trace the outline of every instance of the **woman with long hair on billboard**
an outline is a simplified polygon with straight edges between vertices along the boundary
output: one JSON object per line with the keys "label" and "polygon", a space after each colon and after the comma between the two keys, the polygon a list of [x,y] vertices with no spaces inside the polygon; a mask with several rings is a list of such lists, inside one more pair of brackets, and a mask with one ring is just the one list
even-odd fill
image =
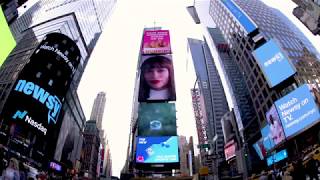
{"label": "woman with long hair on billboard", "polygon": [[164,56],[152,56],[144,61],[141,66],[140,84],[139,95],[139,101],[142,102],[156,100],[162,100],[164,101],[175,100],[176,97],[175,94],[174,80],[172,60]]}

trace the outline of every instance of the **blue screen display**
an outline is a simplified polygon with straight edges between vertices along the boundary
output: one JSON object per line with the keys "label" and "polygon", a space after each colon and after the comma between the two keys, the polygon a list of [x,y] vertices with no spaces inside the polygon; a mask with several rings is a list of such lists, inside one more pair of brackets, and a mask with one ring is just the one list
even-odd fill
{"label": "blue screen display", "polygon": [[293,65],[289,61],[287,56],[283,53],[280,47],[276,42],[275,40],[271,39],[263,45],[252,52],[254,56],[265,77],[267,80],[270,87],[271,88],[277,85],[291,76],[295,74],[296,70]]}
{"label": "blue screen display", "polygon": [[240,23],[247,33],[248,34],[249,34],[256,29],[257,29],[257,25],[239,8],[232,0],[221,0],[221,1],[224,5],[229,11],[237,20]]}
{"label": "blue screen display", "polygon": [[136,162],[139,163],[175,163],[179,162],[178,147],[178,141],[177,136],[160,136],[158,137],[138,137],[137,139],[136,158]]}
{"label": "blue screen display", "polygon": [[320,118],[319,108],[316,103],[315,98],[311,92],[312,91],[306,83],[300,87],[296,89],[292,92],[275,102],[276,107],[278,111],[281,121],[286,137],[294,136],[295,135],[314,123],[318,122]]}
{"label": "blue screen display", "polygon": [[281,150],[283,151],[278,152],[267,158],[267,165],[269,166],[284,159],[288,157],[287,152],[286,150]]}

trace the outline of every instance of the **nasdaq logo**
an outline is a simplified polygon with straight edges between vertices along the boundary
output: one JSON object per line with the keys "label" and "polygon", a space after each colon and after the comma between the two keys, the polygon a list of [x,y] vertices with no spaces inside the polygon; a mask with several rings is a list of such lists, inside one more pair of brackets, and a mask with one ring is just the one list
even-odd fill
{"label": "nasdaq logo", "polygon": [[24,118],[24,121],[28,123],[30,125],[42,132],[45,136],[47,132],[47,128],[45,128],[42,124],[42,123],[37,122],[31,118],[31,117],[27,115],[27,111],[22,111],[24,112],[17,110],[15,114],[11,117],[14,119],[17,119],[18,118],[23,120]]}
{"label": "nasdaq logo", "polygon": [[19,80],[14,90],[18,92],[24,93],[26,95],[30,96],[45,106],[48,110],[48,123],[49,125],[51,121],[55,124],[56,124],[62,105],[62,104],[58,97],[49,93],[49,92],[37,85],[32,82],[28,82],[25,80]]}
{"label": "nasdaq logo", "polygon": [[18,119],[22,119],[26,116],[27,112],[28,111],[24,111],[22,112],[18,110],[17,112],[16,110],[16,112],[13,116],[12,118],[15,119],[20,118]]}

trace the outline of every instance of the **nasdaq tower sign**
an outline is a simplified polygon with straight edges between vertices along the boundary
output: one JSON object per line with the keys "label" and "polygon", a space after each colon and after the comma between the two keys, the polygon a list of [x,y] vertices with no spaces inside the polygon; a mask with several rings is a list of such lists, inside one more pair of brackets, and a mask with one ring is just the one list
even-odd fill
{"label": "nasdaq tower sign", "polygon": [[72,79],[80,61],[80,52],[75,42],[65,35],[58,33],[52,33],[46,35],[42,41],[32,54],[29,61],[20,72],[8,97],[1,115],[2,124],[1,129],[1,133],[10,136],[11,139],[28,139],[24,142],[32,142],[34,144],[39,144],[39,147],[45,147],[44,142],[48,142],[55,144],[61,124],[59,120],[59,116],[62,110],[62,105]]}

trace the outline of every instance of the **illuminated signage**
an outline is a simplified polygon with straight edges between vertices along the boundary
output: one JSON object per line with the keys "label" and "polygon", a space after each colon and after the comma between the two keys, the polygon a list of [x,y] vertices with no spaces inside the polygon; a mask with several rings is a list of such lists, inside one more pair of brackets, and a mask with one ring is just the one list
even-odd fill
{"label": "illuminated signage", "polygon": [[274,39],[271,39],[260,47],[253,51],[253,54],[267,81],[270,88],[272,88],[296,73],[296,71],[294,67],[291,63],[288,58]]}
{"label": "illuminated signage", "polygon": [[142,103],[139,105],[138,126],[138,135],[141,136],[175,136],[177,135],[176,126],[176,113],[175,104],[171,103]]}
{"label": "illuminated signage", "polygon": [[236,146],[237,144],[233,141],[235,140],[232,140],[230,141],[225,145],[224,150],[225,155],[226,159],[227,160],[228,160],[236,156]]}
{"label": "illuminated signage", "polygon": [[241,10],[233,0],[221,0],[221,1],[225,7],[235,18],[241,25],[247,33],[248,34],[249,34],[255,30],[256,28],[257,30],[257,26],[246,14],[246,13]]}
{"label": "illuminated signage", "polygon": [[142,49],[142,54],[170,54],[171,52],[170,38],[169,31],[167,30],[146,30],[145,32],[144,30]]}
{"label": "illuminated signage", "polygon": [[179,162],[178,147],[178,140],[177,136],[162,136],[160,137],[138,137],[137,139],[136,158],[136,162],[139,163],[175,163]]}
{"label": "illuminated signage", "polygon": [[6,59],[10,53],[16,45],[16,43],[11,33],[10,28],[9,28],[5,17],[1,7],[0,8],[0,48],[0,67]]}
{"label": "illuminated signage", "polygon": [[269,166],[284,159],[288,157],[287,151],[286,150],[282,150],[282,151],[275,153],[269,157],[267,159],[267,165]]}
{"label": "illuminated signage", "polygon": [[49,125],[51,121],[54,123],[58,122],[57,121],[58,113],[59,113],[62,106],[61,102],[57,96],[51,94],[36,84],[35,84],[32,82],[28,82],[25,80],[19,80],[14,90],[18,92],[24,93],[26,95],[30,95],[40,103],[44,105],[48,108],[48,123]]}
{"label": "illuminated signage", "polygon": [[266,158],[267,152],[267,151],[263,143],[263,140],[265,139],[262,138],[260,139],[255,143],[254,142],[253,146],[260,159],[263,160],[264,158],[265,156]]}
{"label": "illuminated signage", "polygon": [[174,79],[174,70],[172,60],[172,55],[149,55],[147,56],[142,56],[142,63],[140,69],[140,79],[139,94],[138,101],[141,102],[164,101],[172,101],[176,100],[175,84]]}
{"label": "illuminated signage", "polygon": [[320,117],[319,108],[316,103],[314,94],[312,92],[314,91],[306,84],[304,84],[287,95],[276,101],[275,105],[278,111],[283,127],[286,137],[293,136],[300,132],[301,132],[310,126],[319,121]]}
{"label": "illuminated signage", "polygon": [[283,129],[280,121],[279,116],[276,109],[274,105],[272,105],[268,112],[266,114],[266,118],[268,123],[269,131],[269,135],[272,140],[274,143],[276,145],[280,143],[285,140],[285,137]]}
{"label": "illuminated signage", "polygon": [[30,59],[19,74],[4,106],[1,116],[4,120],[3,122],[6,126],[10,126],[14,125],[15,129],[14,131],[19,130],[20,135],[26,135],[31,132],[31,135],[36,134],[39,140],[43,137],[50,138],[48,139],[56,138],[62,122],[58,120],[61,112],[64,99],[75,72],[80,62],[80,51],[75,42],[65,35],[58,33],[52,33],[46,35],[30,57]]}

